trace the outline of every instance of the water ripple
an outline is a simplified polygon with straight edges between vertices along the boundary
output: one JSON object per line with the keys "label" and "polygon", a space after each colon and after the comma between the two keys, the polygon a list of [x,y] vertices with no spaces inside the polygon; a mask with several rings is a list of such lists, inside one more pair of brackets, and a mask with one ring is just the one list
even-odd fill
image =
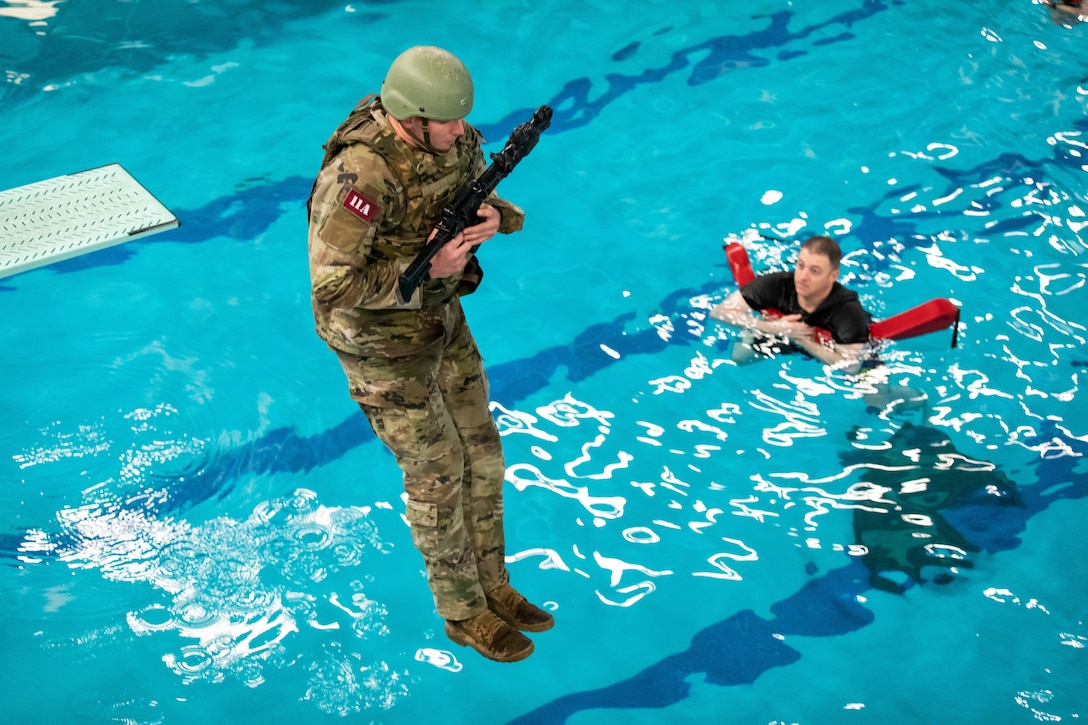
{"label": "water ripple", "polygon": [[[62,532],[49,538],[51,553],[71,567],[98,570],[105,579],[147,582],[163,591],[168,600],[128,612],[126,622],[135,635],[161,637],[172,632],[184,643],[164,653],[163,660],[185,683],[233,678],[253,687],[264,682],[266,668],[282,666],[293,636],[303,627],[315,632],[344,629],[360,640],[389,635],[387,607],[367,595],[367,584],[356,577],[346,581],[336,573],[354,573],[367,556],[383,553],[377,528],[364,509],[323,507],[312,490],[298,489],[291,494],[258,504],[249,518],[241,521],[220,517],[198,525],[151,518],[143,508],[128,509],[103,501],[61,511]],[[382,687],[381,692],[364,687],[351,699],[340,693],[341,704],[330,708],[390,707],[404,687],[396,685],[402,675],[379,661],[351,671],[353,681]],[[324,674],[328,665],[315,662],[309,695],[332,685]],[[328,582],[322,595],[313,585]]]}

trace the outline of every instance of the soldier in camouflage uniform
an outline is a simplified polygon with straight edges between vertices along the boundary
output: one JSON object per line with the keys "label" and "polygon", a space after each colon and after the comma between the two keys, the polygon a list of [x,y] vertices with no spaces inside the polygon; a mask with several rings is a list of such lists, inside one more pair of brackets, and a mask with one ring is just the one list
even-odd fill
{"label": "soldier in camouflage uniform", "polygon": [[493,194],[478,212],[482,222],[465,230],[442,248],[431,261],[430,278],[407,299],[401,298],[396,281],[433,233],[433,224],[459,187],[485,170],[481,134],[463,120],[473,106],[473,82],[461,61],[443,49],[421,46],[407,50],[392,63],[378,97],[366,97],[331,136],[310,200],[309,258],[316,331],[337,355],[347,375],[351,397],[359,404],[376,434],[394,454],[402,471],[407,498],[406,513],[415,546],[422,553],[436,607],[450,639],[501,662],[527,658],[534,645],[521,631],[540,632],[553,626],[553,616],[526,601],[509,583],[505,563],[502,490],[505,468],[500,438],[488,404],[488,384],[478,347],[470,333],[459,298],[477,288],[483,273],[472,249],[498,233],[519,231],[525,214],[517,207]]}

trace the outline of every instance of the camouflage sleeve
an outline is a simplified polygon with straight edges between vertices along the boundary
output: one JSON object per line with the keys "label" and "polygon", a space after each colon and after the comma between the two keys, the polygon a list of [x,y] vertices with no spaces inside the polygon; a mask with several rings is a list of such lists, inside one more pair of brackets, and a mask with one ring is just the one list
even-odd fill
{"label": "camouflage sleeve", "polygon": [[487,203],[494,207],[500,212],[501,218],[499,232],[507,234],[519,231],[523,228],[524,218],[524,213],[522,209],[516,205],[506,200],[499,197],[493,192],[488,198]]}
{"label": "camouflage sleeve", "polygon": [[419,291],[408,301],[401,300],[397,292],[397,279],[410,263],[410,259],[378,260],[371,253],[377,228],[383,219],[403,213],[396,184],[383,158],[366,147],[355,146],[341,154],[320,172],[313,193],[309,229],[309,263],[313,295],[318,302],[332,307],[375,309],[411,309],[420,307]]}

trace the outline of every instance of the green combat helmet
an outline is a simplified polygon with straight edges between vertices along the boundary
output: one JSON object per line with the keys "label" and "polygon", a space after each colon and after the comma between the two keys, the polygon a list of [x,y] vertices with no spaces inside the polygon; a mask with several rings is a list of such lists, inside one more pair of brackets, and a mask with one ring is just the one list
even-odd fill
{"label": "green combat helmet", "polygon": [[446,50],[432,46],[416,46],[405,51],[394,60],[382,85],[380,96],[383,106],[390,115],[399,121],[414,116],[441,121],[449,121],[464,118],[473,108],[473,86],[471,76],[462,61]]}

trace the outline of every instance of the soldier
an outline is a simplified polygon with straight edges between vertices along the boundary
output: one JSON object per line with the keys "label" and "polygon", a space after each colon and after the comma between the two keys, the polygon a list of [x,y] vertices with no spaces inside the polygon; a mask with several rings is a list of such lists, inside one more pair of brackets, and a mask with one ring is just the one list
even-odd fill
{"label": "soldier", "polygon": [[459,187],[486,169],[479,132],[463,120],[473,107],[473,82],[464,64],[447,50],[420,45],[403,52],[390,66],[379,95],[365,97],[326,143],[324,159],[310,198],[309,257],[316,332],[336,353],[346,373],[351,397],[360,405],[374,431],[395,456],[402,471],[412,540],[423,557],[436,608],[451,640],[496,661],[524,660],[533,650],[533,642],[522,633],[551,629],[554,617],[530,603],[511,586],[505,564],[502,490],[505,468],[500,438],[488,404],[488,383],[479,351],[468,327],[459,298],[477,289],[483,274],[473,249],[496,234],[520,231],[525,213],[493,193],[478,212],[482,221],[458,234],[433,257],[428,280],[406,300],[398,291],[397,278],[434,233],[433,224]]}

